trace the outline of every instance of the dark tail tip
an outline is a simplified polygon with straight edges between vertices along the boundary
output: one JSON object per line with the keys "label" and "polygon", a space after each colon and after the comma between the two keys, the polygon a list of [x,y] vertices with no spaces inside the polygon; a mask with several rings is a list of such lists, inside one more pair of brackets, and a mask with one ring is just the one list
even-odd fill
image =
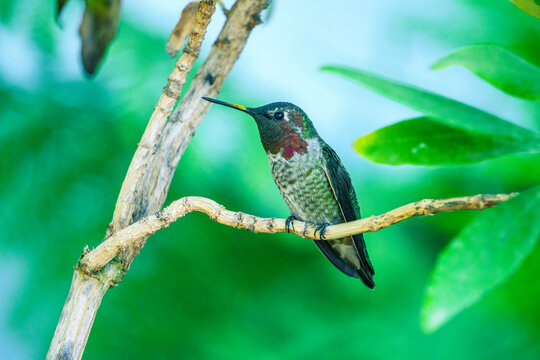
{"label": "dark tail tip", "polygon": [[371,275],[366,274],[362,269],[358,269],[358,273],[359,277],[361,280],[368,288],[373,289],[374,289],[376,285],[375,284],[373,279],[371,276]]}

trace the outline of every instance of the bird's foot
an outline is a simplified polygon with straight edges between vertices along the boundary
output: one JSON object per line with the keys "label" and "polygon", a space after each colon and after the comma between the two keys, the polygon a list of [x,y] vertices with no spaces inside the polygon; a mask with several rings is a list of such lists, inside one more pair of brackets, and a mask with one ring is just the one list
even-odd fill
{"label": "bird's foot", "polygon": [[290,228],[292,224],[292,228],[294,231],[294,226],[293,221],[298,219],[293,215],[291,215],[286,219],[285,224],[287,232],[290,233]]}
{"label": "bird's foot", "polygon": [[325,238],[326,228],[331,224],[327,223],[323,223],[316,228],[314,232],[314,236],[317,236],[317,232],[319,231],[319,235],[321,240],[325,240]]}

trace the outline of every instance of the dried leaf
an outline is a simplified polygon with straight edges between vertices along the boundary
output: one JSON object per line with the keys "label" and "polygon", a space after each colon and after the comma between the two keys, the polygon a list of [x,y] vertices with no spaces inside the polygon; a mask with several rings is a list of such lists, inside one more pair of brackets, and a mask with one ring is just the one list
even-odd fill
{"label": "dried leaf", "polygon": [[88,74],[93,74],[100,62],[108,46],[116,34],[119,20],[121,0],[87,0],[87,5],[83,17],[79,31],[82,43],[82,59],[84,68]]}
{"label": "dried leaf", "polygon": [[175,57],[181,48],[185,41],[190,31],[196,14],[199,7],[200,1],[193,1],[188,3],[182,12],[181,16],[179,20],[171,34],[165,46],[168,54],[173,58]]}

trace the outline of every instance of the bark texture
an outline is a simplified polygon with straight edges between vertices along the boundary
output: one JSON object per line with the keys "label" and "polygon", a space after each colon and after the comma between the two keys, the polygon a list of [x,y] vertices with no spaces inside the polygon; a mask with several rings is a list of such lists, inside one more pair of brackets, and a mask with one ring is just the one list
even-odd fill
{"label": "bark texture", "polygon": [[[211,17],[215,10],[215,2],[211,0],[201,0],[186,46],[172,73],[156,106],[132,160],[118,197],[112,221],[108,228],[106,237],[159,210],[163,205],[176,167],[195,130],[208,110],[209,104],[201,102],[200,96],[216,96],[224,81],[240,54],[252,29],[260,22],[260,13],[266,5],[266,0],[238,0],[228,14],[227,20],[207,59],[196,75],[176,111],[170,115],[179,97],[187,76],[199,54],[204,35]],[[108,288],[115,286],[119,282],[146,241],[146,237],[140,237],[123,248],[108,263],[98,270],[87,272],[85,267],[76,266],[71,287],[47,355],[47,359],[81,359],[93,322],[102,299]]]}
{"label": "bark texture", "polygon": [[242,229],[247,229],[257,233],[268,233],[289,232],[305,238],[323,241],[345,237],[367,232],[375,232],[412,217],[422,215],[432,215],[443,212],[449,212],[465,210],[481,210],[495,206],[514,197],[517,193],[492,195],[486,194],[437,200],[426,199],[405,205],[377,216],[372,216],[346,223],[328,226],[322,240],[320,232],[316,232],[318,225],[295,220],[290,225],[288,230],[286,224],[286,219],[270,218],[262,218],[240,212],[235,212],[228,210],[223,206],[210,199],[199,197],[186,197],[175,201],[161,212],[152,215],[114,234],[81,259],[79,264],[86,272],[94,272],[99,270],[113,259],[117,254],[140,238],[145,238],[166,227],[178,219],[193,211],[203,212],[216,222],[229,226]]}

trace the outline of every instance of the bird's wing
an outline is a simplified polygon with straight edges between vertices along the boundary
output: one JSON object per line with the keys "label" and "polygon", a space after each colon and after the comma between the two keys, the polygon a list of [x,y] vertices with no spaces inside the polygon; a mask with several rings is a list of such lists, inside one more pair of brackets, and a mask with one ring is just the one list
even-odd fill
{"label": "bird's wing", "polygon": [[[323,165],[323,169],[341,211],[343,220],[347,222],[356,220],[360,218],[360,211],[354,189],[349,175],[336,153],[330,146],[323,142],[322,145]],[[374,270],[369,258],[364,240],[362,234],[352,236],[359,258],[360,266],[358,270],[358,274],[362,280],[368,287],[373,288],[375,285],[373,280]]]}

